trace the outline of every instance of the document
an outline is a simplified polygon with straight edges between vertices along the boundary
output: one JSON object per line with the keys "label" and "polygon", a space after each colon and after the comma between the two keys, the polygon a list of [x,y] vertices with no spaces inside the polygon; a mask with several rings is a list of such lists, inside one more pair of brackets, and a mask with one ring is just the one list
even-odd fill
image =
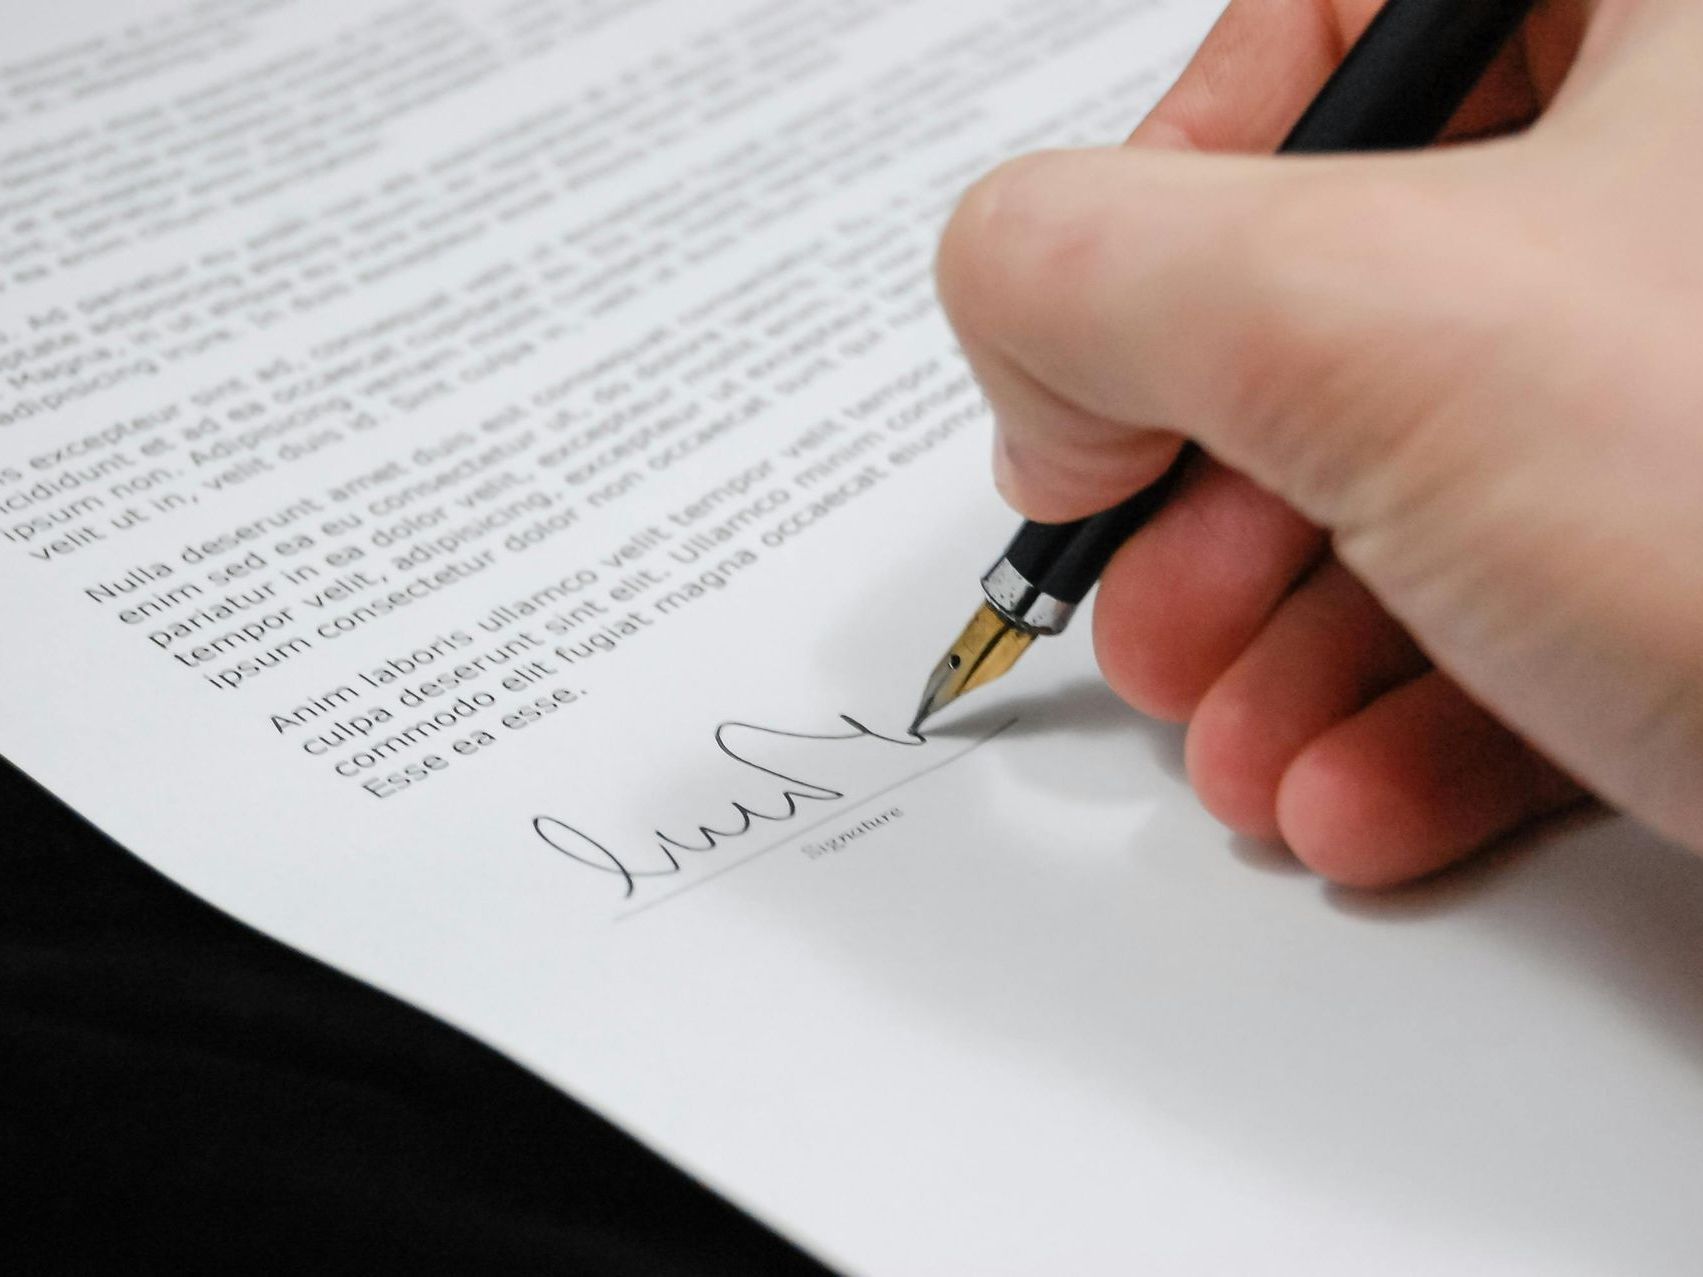
{"label": "document", "polygon": [[924,677],[979,601],[974,581],[1015,523],[986,483],[987,410],[936,306],[930,263],[942,222],[970,181],[1013,153],[1120,139],[1181,67],[1216,11],[1185,0],[117,0],[10,3],[0,95],[0,751],[138,855],[227,912],[475,1034],[600,1111],[832,1265],[868,1273],[1691,1273],[1703,1140],[1703,878],[1694,862],[1619,823],[1589,821],[1424,890],[1380,901],[1333,892],[1217,828],[1189,795],[1176,731],[1141,720],[1100,685],[1083,625],[916,737],[906,731]]}

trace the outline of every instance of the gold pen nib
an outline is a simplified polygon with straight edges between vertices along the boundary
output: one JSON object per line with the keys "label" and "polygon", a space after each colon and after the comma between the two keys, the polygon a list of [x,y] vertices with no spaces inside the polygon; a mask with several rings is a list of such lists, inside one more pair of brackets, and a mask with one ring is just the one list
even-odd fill
{"label": "gold pen nib", "polygon": [[1006,673],[1034,640],[1034,634],[1014,626],[989,604],[984,603],[963,632],[931,674],[910,731],[915,735],[927,719],[969,691],[992,681]]}

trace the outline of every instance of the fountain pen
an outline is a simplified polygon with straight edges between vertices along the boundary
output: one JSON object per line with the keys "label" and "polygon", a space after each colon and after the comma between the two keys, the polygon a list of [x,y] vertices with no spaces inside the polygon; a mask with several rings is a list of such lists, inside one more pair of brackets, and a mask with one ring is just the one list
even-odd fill
{"label": "fountain pen", "polygon": [[[1533,6],[1535,0],[1388,0],[1280,146],[1279,153],[1335,153],[1420,147],[1434,141]],[[1068,524],[1025,523],[1005,552],[981,580],[985,601],[930,676],[910,731],[918,734],[925,721],[958,698],[1006,673],[1037,637],[1060,634],[1115,552],[1159,512],[1199,449],[1185,443],[1173,464],[1158,481],[1102,513]]]}

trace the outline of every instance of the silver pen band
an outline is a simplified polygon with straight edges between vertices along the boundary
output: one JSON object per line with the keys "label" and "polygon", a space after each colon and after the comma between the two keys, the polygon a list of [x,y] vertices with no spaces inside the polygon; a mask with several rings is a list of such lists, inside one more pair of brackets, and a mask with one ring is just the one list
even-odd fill
{"label": "silver pen band", "polygon": [[1039,590],[1006,559],[1002,558],[982,579],[982,586],[988,599],[1007,621],[1024,630],[1043,635],[1055,635],[1063,632],[1068,625],[1077,605],[1064,602]]}

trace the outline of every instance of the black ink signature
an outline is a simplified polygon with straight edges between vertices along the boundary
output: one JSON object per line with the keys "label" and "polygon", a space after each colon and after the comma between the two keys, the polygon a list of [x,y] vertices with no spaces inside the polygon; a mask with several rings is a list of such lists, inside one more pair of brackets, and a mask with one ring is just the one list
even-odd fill
{"label": "black ink signature", "polygon": [[695,855],[715,851],[725,843],[749,834],[759,823],[784,823],[798,817],[803,803],[829,803],[845,799],[845,793],[830,786],[781,773],[740,755],[726,742],[726,732],[738,729],[773,737],[810,741],[853,741],[867,738],[901,747],[918,747],[927,743],[919,734],[893,738],[868,728],[848,715],[840,716],[852,732],[821,735],[792,732],[731,721],[718,726],[713,739],[722,753],[742,766],[773,778],[784,786],[774,800],[775,810],[763,810],[735,801],[731,805],[735,820],[727,829],[702,823],[684,840],[659,830],[653,832],[661,859],[653,868],[640,867],[632,857],[624,858],[587,833],[554,816],[539,816],[531,822],[535,832],[549,847],[594,870],[619,876],[624,884],[624,897],[633,896],[638,878],[667,877],[682,871],[681,853]]}

